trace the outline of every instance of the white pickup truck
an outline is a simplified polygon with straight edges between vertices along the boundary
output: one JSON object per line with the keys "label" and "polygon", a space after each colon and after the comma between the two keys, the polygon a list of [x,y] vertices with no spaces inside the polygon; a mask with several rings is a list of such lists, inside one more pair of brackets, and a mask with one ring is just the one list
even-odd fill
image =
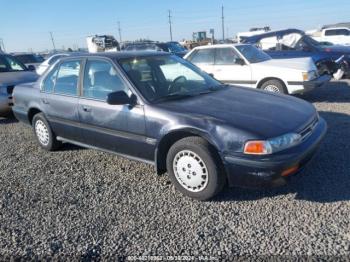
{"label": "white pickup truck", "polygon": [[314,32],[311,35],[312,38],[319,42],[327,43],[327,42],[331,43],[335,45],[350,45],[350,29],[346,27],[333,27],[331,28],[327,28],[323,29],[320,31]]}
{"label": "white pickup truck", "polygon": [[330,80],[330,76],[327,75],[319,76],[316,67],[311,58],[273,59],[266,53],[252,45],[244,44],[231,45],[217,45],[197,47],[187,54],[184,58],[224,83],[249,87],[256,88],[272,92],[290,94],[303,93],[317,87],[322,85]]}

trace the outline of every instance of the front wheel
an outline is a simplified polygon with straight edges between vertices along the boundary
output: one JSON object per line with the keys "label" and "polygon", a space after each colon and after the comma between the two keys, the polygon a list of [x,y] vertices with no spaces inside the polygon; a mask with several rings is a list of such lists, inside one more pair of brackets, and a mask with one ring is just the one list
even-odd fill
{"label": "front wheel", "polygon": [[56,139],[56,137],[51,128],[43,113],[39,113],[34,116],[32,123],[34,133],[40,146],[44,149],[48,151],[52,151],[56,150],[61,146],[61,142]]}
{"label": "front wheel", "polygon": [[261,89],[267,91],[275,93],[279,93],[288,94],[288,93],[283,83],[279,80],[268,80],[262,84]]}
{"label": "front wheel", "polygon": [[186,137],[176,142],[170,149],[167,156],[167,168],[171,181],[178,190],[189,197],[200,200],[207,200],[213,197],[222,190],[226,181],[222,166],[214,148],[205,140],[199,137]]}

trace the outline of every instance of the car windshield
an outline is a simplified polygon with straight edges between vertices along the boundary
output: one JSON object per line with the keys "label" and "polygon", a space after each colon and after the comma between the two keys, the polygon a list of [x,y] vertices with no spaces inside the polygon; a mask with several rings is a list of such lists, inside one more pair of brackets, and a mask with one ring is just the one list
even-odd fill
{"label": "car windshield", "polygon": [[40,55],[30,54],[24,54],[20,55],[15,55],[15,57],[23,63],[25,64],[32,63],[40,63],[44,61],[43,57],[39,56]]}
{"label": "car windshield", "polygon": [[182,99],[190,96],[194,96],[216,91],[222,88],[222,84],[187,61],[172,55],[157,55],[159,56],[154,56],[126,59],[122,59],[118,61],[121,66],[126,73],[137,88],[146,99],[151,102],[159,102],[172,99]]}
{"label": "car windshield", "polygon": [[240,45],[236,46],[237,50],[251,63],[257,63],[265,61],[272,59],[270,56],[263,51],[259,49],[254,46],[250,45]]}
{"label": "car windshield", "polygon": [[25,66],[20,61],[15,58],[11,56],[5,55],[1,55],[0,58],[0,73],[9,72],[14,72],[23,71],[27,70]]}

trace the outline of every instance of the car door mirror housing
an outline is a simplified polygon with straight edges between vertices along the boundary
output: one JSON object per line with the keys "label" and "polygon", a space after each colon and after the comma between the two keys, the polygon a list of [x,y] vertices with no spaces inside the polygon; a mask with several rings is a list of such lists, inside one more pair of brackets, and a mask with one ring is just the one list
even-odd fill
{"label": "car door mirror housing", "polygon": [[244,60],[241,58],[236,58],[235,61],[236,64],[241,65],[242,65],[242,66],[246,64]]}
{"label": "car door mirror housing", "polygon": [[133,94],[130,98],[124,91],[117,91],[110,93],[107,97],[107,103],[111,105],[128,105],[135,104],[136,102],[136,98]]}

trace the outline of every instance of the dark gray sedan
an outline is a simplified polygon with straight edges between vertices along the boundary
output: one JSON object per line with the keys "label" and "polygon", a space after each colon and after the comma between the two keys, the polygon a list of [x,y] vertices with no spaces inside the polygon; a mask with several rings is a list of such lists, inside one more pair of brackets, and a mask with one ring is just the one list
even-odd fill
{"label": "dark gray sedan", "polygon": [[298,172],[312,157],[326,132],[326,124],[311,104],[297,98],[245,88],[224,85],[185,60],[174,55],[157,52],[122,52],[72,56],[63,58],[51,67],[37,83],[16,86],[14,93],[15,103],[13,110],[18,119],[32,126],[40,147],[49,150],[58,149],[62,141],[109,152],[154,165],[159,174],[167,171],[174,185],[183,193],[193,198],[204,200],[208,199],[219,193],[225,184],[250,187],[285,184],[287,177]]}
{"label": "dark gray sedan", "polygon": [[0,116],[3,116],[7,114],[11,111],[12,103],[13,105],[12,98],[12,93],[15,85],[28,82],[33,82],[38,79],[38,75],[28,69],[24,64],[19,61],[13,56],[4,54],[0,54]]}

